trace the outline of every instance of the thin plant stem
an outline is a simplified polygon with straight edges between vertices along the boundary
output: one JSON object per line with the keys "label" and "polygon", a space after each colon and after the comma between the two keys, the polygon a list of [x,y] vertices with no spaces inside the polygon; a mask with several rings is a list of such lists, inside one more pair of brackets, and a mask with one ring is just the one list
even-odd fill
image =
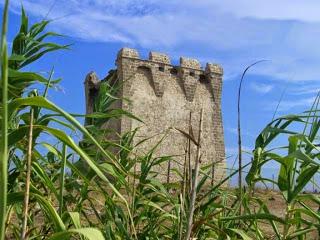
{"label": "thin plant stem", "polygon": [[30,190],[31,174],[32,155],[33,137],[33,127],[34,111],[32,107],[31,106],[30,113],[30,123],[28,139],[27,162],[26,160],[26,173],[25,188],[24,201],[22,217],[22,226],[21,239],[23,240],[28,239],[27,232],[28,211],[29,209]]}
{"label": "thin plant stem", "polygon": [[63,144],[62,149],[62,163],[60,175],[60,191],[59,198],[60,196],[59,203],[59,213],[60,217],[62,217],[63,211],[64,198],[63,194],[65,182],[65,169],[67,157],[67,149],[66,144]]}
{"label": "thin plant stem", "polygon": [[54,71],[54,66],[52,66],[52,67],[49,74],[48,82],[46,86],[45,90],[43,94],[43,98],[44,96],[46,99],[48,92],[48,91],[50,87],[51,82]]}
{"label": "thin plant stem", "polygon": [[183,222],[185,203],[186,193],[187,177],[188,173],[187,164],[187,157],[188,141],[186,141],[185,154],[183,172],[183,177],[181,186],[182,190],[180,204],[180,213],[179,230],[179,240],[181,240],[183,236]]}
{"label": "thin plant stem", "polygon": [[53,9],[57,1],[56,0],[54,1],[53,2],[47,12],[44,18],[44,20],[47,19],[49,15]]}
{"label": "thin plant stem", "polygon": [[11,207],[8,207],[7,213],[6,226],[5,224],[6,228],[10,225],[10,223],[13,213],[13,206],[9,206]]}
{"label": "thin plant stem", "polygon": [[278,111],[280,105],[282,101],[288,86],[286,86],[284,90],[282,92],[278,102],[272,118],[272,122],[274,120]]}
{"label": "thin plant stem", "polygon": [[8,107],[7,103],[8,97],[8,65],[7,44],[6,37],[7,31],[8,11],[9,1],[7,0],[5,2],[2,20],[1,46],[1,86],[2,90],[1,115],[1,128],[0,151],[0,240],[4,240],[5,236],[5,232],[6,216],[7,214],[6,209],[7,205],[7,201],[8,163]]}
{"label": "thin plant stem", "polygon": [[197,147],[197,152],[195,162],[195,168],[194,177],[192,183],[191,195],[189,212],[187,224],[187,228],[185,240],[189,240],[191,235],[193,223],[193,217],[195,205],[196,196],[198,181],[198,176],[200,165],[201,144],[203,120],[203,109],[201,109],[200,114],[199,129]]}
{"label": "thin plant stem", "polygon": [[[238,118],[237,122],[238,138],[238,152],[239,166],[238,164],[239,172],[238,178],[239,198],[241,202],[242,200],[242,170],[241,172],[242,166],[242,148],[241,129],[241,121],[240,112],[241,94],[242,84],[245,76],[248,70],[255,65],[262,62],[266,61],[268,60],[259,60],[248,66],[244,71],[241,77],[241,78],[238,90],[237,107],[237,112]],[[240,206],[239,211],[241,215],[242,208],[241,203]]]}
{"label": "thin plant stem", "polygon": [[[192,173],[191,156],[191,140],[192,139],[188,138],[188,149],[187,147],[188,155],[188,167],[187,167],[189,171],[188,176],[189,188],[188,186],[189,190],[188,188],[189,194],[191,190],[192,178]],[[192,118],[192,113],[190,110],[189,117],[188,127],[189,129],[189,136],[191,136],[192,128],[191,122]]]}
{"label": "thin plant stem", "polygon": [[169,159],[167,167],[167,181],[166,179],[167,185],[168,190],[169,188],[170,178],[171,164],[171,160]]}
{"label": "thin plant stem", "polygon": [[183,190],[187,191],[187,185],[189,182],[188,177],[189,173],[188,156],[188,140],[190,139],[186,139],[185,149],[184,164],[184,169],[183,182],[184,180],[183,185],[186,188]]}
{"label": "thin plant stem", "polygon": [[210,185],[213,186],[214,185],[215,173],[215,164],[217,163],[212,163],[211,170],[211,180]]}
{"label": "thin plant stem", "polygon": [[285,224],[283,230],[283,240],[288,239],[289,231],[289,230],[291,226],[291,223],[290,225],[289,221],[291,218],[292,205],[290,204],[288,204],[286,208],[285,219]]}
{"label": "thin plant stem", "polygon": [[[48,97],[47,96],[48,92],[52,79],[52,78],[54,71],[54,65],[51,69],[50,73],[49,74],[48,82],[47,82],[43,95],[44,98]],[[40,106],[39,108],[36,108],[34,116],[35,121],[37,120],[40,115],[41,110]]]}
{"label": "thin plant stem", "polygon": [[[137,162],[135,162],[133,170],[132,188],[133,190],[131,198],[131,214],[134,215],[135,207],[136,190],[136,178],[135,178],[137,170]],[[130,225],[129,231],[130,229],[130,233],[132,236],[133,229],[134,228]],[[128,178],[129,180],[131,179],[129,178]],[[130,186],[130,183],[129,184]]]}

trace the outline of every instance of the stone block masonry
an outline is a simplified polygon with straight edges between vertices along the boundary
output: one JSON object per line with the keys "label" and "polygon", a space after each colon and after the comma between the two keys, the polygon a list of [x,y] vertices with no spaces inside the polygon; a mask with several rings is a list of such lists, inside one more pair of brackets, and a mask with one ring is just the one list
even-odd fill
{"label": "stone block masonry", "polygon": [[[117,79],[120,83],[119,97],[123,99],[130,99],[130,102],[122,100],[115,103],[115,107],[119,107],[132,113],[141,119],[143,123],[127,117],[122,118],[110,123],[104,127],[111,127],[120,134],[139,128],[134,142],[147,138],[151,138],[137,148],[138,153],[145,153],[155,146],[165,134],[165,137],[155,152],[156,156],[174,156],[175,161],[171,162],[171,169],[176,168],[182,171],[185,157],[186,138],[179,132],[171,129],[176,128],[188,132],[189,126],[189,116],[191,111],[191,123],[194,135],[198,135],[199,110],[203,109],[203,134],[201,150],[201,164],[205,165],[213,162],[217,163],[212,171],[215,180],[220,180],[225,174],[226,169],[224,138],[221,111],[221,98],[223,70],[219,65],[208,63],[203,70],[198,60],[180,57],[180,66],[172,65],[169,57],[165,54],[154,52],[150,52],[148,60],[141,59],[136,49],[124,48],[119,51],[116,61],[116,68]],[[94,95],[99,89],[99,81],[94,73],[89,73],[85,80],[86,103],[87,114],[91,112],[94,101]],[[166,178],[167,165],[163,164],[158,171]],[[196,155],[196,146],[192,146],[190,153],[192,162]],[[173,181],[176,177],[173,170],[170,177]]]}

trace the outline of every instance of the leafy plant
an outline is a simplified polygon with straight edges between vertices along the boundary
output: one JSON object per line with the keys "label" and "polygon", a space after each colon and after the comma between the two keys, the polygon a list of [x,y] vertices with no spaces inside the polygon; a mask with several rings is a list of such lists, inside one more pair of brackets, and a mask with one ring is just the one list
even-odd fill
{"label": "leafy plant", "polygon": [[[300,115],[291,115],[278,118],[269,123],[256,139],[256,145],[253,154],[252,165],[246,179],[251,191],[252,191],[256,182],[263,181],[273,182],[281,192],[286,203],[286,213],[284,218],[281,222],[283,226],[283,231],[282,235],[274,224],[274,229],[278,238],[285,239],[292,239],[298,237],[301,239],[306,239],[308,233],[317,229],[319,214],[311,209],[306,202],[313,202],[318,204],[320,199],[316,195],[308,194],[303,194],[304,189],[318,171],[320,166],[318,161],[319,151],[317,144],[317,138],[320,125],[318,113],[319,99],[318,95],[311,109]],[[262,178],[261,173],[262,167],[270,161],[274,161],[281,165],[278,176],[278,181],[274,182],[270,179]],[[272,142],[282,135],[288,135],[288,145],[280,148],[275,148],[267,149]],[[296,129],[299,129],[298,124],[302,125],[302,133],[290,130],[290,126],[294,125]],[[267,219],[276,217],[269,214]],[[282,154],[286,149],[287,153]]]}

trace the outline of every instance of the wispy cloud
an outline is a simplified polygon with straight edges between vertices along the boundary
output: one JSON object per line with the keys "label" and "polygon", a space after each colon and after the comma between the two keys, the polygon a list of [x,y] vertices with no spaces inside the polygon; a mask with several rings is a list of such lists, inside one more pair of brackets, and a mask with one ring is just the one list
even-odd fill
{"label": "wispy cloud", "polygon": [[274,0],[264,1],[260,1],[242,0],[238,1],[228,0],[224,0],[219,3],[219,5],[223,11],[232,13],[239,17],[248,17],[260,19],[285,20],[293,20],[309,22],[316,22],[320,21],[319,11],[318,10],[320,7],[320,2],[316,0],[301,1],[297,0],[284,0],[280,1]]}
{"label": "wispy cloud", "polygon": [[[238,132],[237,128],[233,127],[226,127],[225,130],[230,133],[234,135],[237,135],[238,133]],[[242,128],[241,130],[241,134],[244,136],[251,137],[255,137],[254,135],[247,130]]]}
{"label": "wispy cloud", "polygon": [[[238,147],[226,147],[226,152],[227,156],[234,156],[238,154]],[[248,153],[252,152],[253,148],[252,148],[248,146],[242,146],[242,152],[246,152]]]}
{"label": "wispy cloud", "polygon": [[272,84],[259,83],[255,82],[251,82],[250,87],[253,91],[263,94],[269,93],[274,87]]}
{"label": "wispy cloud", "polygon": [[[309,97],[307,98],[293,99],[289,100],[281,101],[279,106],[277,110],[279,111],[277,112],[289,112],[293,109],[299,109],[303,108],[304,109],[308,107],[311,107],[315,99],[315,97]],[[265,104],[266,110],[275,111],[276,107],[278,104],[278,102],[274,102],[276,101],[269,103]]]}
{"label": "wispy cloud", "polygon": [[[246,66],[256,60],[263,59],[271,59],[273,62],[261,64],[253,69],[255,73],[290,82],[311,81],[318,81],[320,74],[320,49],[318,45],[320,38],[320,16],[318,12],[320,2],[313,0],[307,1],[288,0],[280,1],[272,0],[263,2],[246,0],[232,1],[205,0],[199,1],[184,0],[168,1],[152,0],[148,1],[144,0],[113,0],[109,1],[99,0],[72,0],[68,1],[58,0],[22,0],[24,5],[30,14],[40,18],[46,16],[51,8],[49,18],[56,19],[53,23],[53,27],[64,33],[85,41],[118,42],[131,46],[136,46],[168,52],[176,56],[188,54],[192,57],[201,57],[209,61],[221,63],[224,67],[227,78],[232,78],[239,75]],[[13,0],[11,10],[15,12],[19,11],[21,0],[17,0]]]}
{"label": "wispy cloud", "polygon": [[308,84],[304,83],[305,84],[299,84],[298,86],[294,86],[288,89],[287,93],[293,95],[310,95],[314,96],[318,94],[320,91],[320,85],[319,83],[315,83],[313,82],[312,84]]}

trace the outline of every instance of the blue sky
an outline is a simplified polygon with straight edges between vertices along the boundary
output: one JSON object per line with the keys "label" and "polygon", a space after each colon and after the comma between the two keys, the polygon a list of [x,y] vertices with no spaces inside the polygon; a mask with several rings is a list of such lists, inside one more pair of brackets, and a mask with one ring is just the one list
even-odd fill
{"label": "blue sky", "polygon": [[55,77],[63,77],[59,90],[50,92],[49,98],[70,112],[84,113],[84,100],[83,81],[88,72],[94,70],[102,78],[107,74],[108,70],[115,67],[114,62],[118,50],[122,47],[132,47],[138,49],[142,57],[146,57],[150,50],[162,52],[169,54],[173,63],[178,63],[180,55],[199,59],[204,67],[206,62],[213,62],[221,64],[225,71],[222,102],[226,147],[228,154],[234,154],[236,150],[236,102],[237,88],[241,74],[247,65],[262,59],[270,60],[251,69],[244,83],[242,102],[242,121],[244,145],[249,151],[254,143],[255,137],[271,119],[281,94],[286,91],[280,105],[278,115],[301,112],[310,106],[320,86],[319,78],[320,74],[320,1],[272,0],[264,1],[236,0],[200,0],[196,1],[182,0],[169,1],[151,0],[147,1],[139,0],[63,0],[12,0],[10,8],[9,42],[18,30],[20,9],[22,2],[32,22],[46,18],[54,20],[49,29],[67,35],[61,42],[73,44],[72,50],[53,54],[30,68],[40,72],[50,71],[51,66],[55,65]]}

